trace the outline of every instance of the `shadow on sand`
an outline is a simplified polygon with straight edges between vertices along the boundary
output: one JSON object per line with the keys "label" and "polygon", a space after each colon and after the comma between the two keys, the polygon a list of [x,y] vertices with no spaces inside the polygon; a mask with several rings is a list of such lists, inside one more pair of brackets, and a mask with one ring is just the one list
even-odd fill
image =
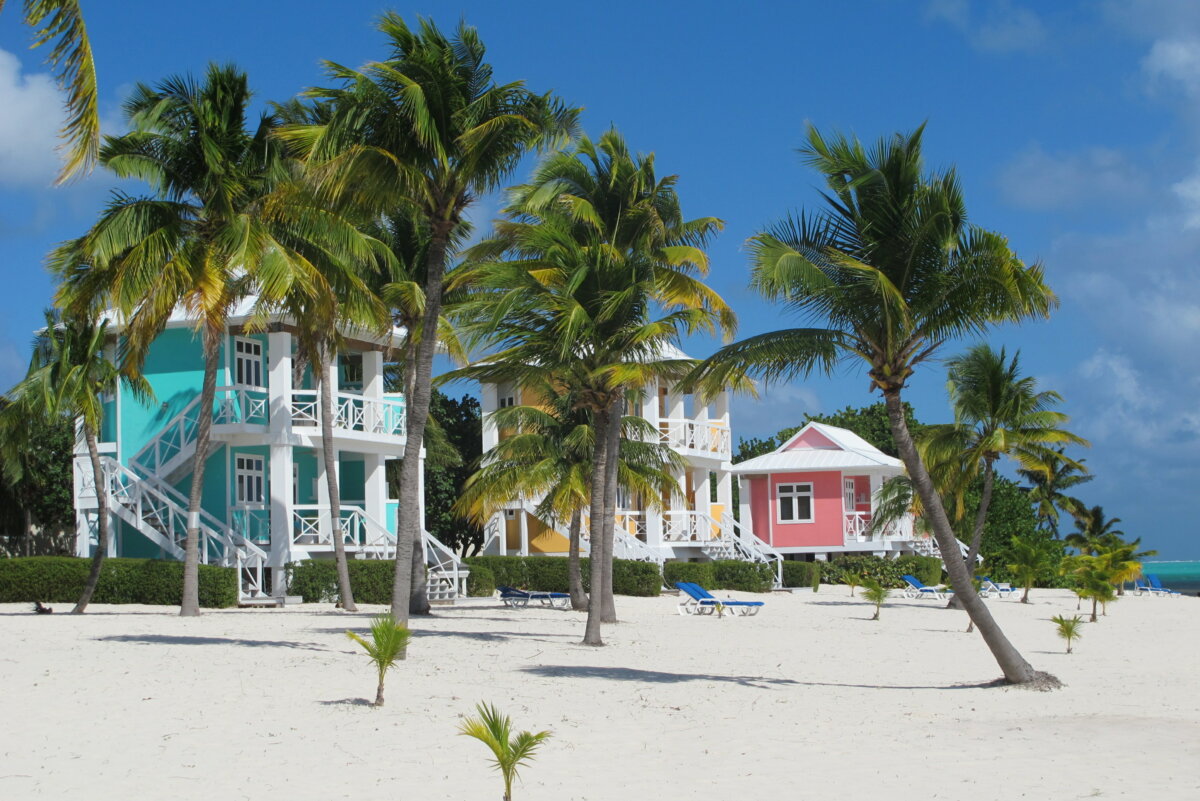
{"label": "shadow on sand", "polygon": [[344,699],[320,701],[320,705],[333,706],[340,705],[373,707],[373,704],[368,700],[364,698],[346,698]]}
{"label": "shadow on sand", "polygon": [[317,643],[280,640],[260,640],[226,637],[213,637],[149,634],[135,635],[134,634],[95,637],[98,641],[121,642],[149,644],[196,645],[233,645],[249,647],[286,648],[333,652],[345,652],[340,650],[324,647]]}
{"label": "shadow on sand", "polygon": [[607,680],[671,684],[696,681],[729,683],[761,689],[792,686],[837,687],[879,690],[924,690],[979,689],[1004,686],[1003,679],[988,682],[944,685],[908,685],[858,684],[831,682],[818,682],[756,676],[736,676],[709,674],[673,673],[618,667],[541,665],[520,668],[524,672],[547,678],[594,678]]}

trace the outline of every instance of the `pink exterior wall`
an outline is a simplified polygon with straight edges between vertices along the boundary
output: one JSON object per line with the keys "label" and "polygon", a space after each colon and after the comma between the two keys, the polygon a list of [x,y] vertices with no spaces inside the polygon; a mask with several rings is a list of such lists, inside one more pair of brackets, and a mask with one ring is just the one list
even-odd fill
{"label": "pink exterior wall", "polygon": [[809,449],[839,449],[837,445],[827,437],[815,429],[809,429],[789,444],[786,450]]}
{"label": "pink exterior wall", "polygon": [[856,502],[855,507],[855,511],[871,513],[870,485],[870,480],[868,476],[855,476],[855,496]]}
{"label": "pink exterior wall", "polygon": [[[754,533],[761,539],[776,547],[822,546],[842,545],[844,541],[843,524],[842,475],[840,471],[780,473],[767,476],[754,476],[751,480],[751,511]],[[777,519],[776,485],[793,483],[813,483],[813,523],[780,523]]]}

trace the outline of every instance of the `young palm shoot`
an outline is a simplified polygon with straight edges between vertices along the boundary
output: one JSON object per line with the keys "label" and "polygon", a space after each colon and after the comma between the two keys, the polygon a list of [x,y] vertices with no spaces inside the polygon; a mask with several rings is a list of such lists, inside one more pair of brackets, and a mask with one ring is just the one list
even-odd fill
{"label": "young palm shoot", "polygon": [[518,774],[518,768],[527,764],[532,760],[541,744],[552,735],[548,730],[536,733],[525,731],[512,735],[512,725],[509,716],[501,714],[493,705],[480,703],[475,707],[479,715],[463,720],[458,733],[480,740],[492,751],[494,767],[502,774],[504,785],[503,801],[512,801],[512,785]]}
{"label": "young palm shoot", "polygon": [[1084,625],[1083,618],[1079,615],[1075,615],[1069,618],[1063,615],[1058,615],[1051,618],[1051,621],[1056,624],[1058,635],[1066,641],[1066,653],[1071,655],[1073,640],[1081,638],[1080,628]]}
{"label": "young palm shoot", "polygon": [[863,598],[869,602],[875,604],[875,610],[874,615],[871,620],[876,621],[880,619],[880,612],[882,605],[887,599],[889,595],[889,589],[881,585],[877,580],[870,578],[861,578],[861,585],[864,587]]}
{"label": "young palm shoot", "polygon": [[384,705],[384,687],[386,672],[395,665],[396,661],[403,658],[412,633],[390,615],[382,615],[373,619],[370,629],[371,639],[369,640],[354,632],[347,630],[346,635],[362,647],[378,670],[378,684],[376,698],[373,705],[378,708]]}
{"label": "young palm shoot", "polygon": [[860,586],[865,586],[864,578],[859,575],[852,573],[846,573],[843,579],[843,582],[850,587],[850,593],[851,597],[855,597],[855,589]]}

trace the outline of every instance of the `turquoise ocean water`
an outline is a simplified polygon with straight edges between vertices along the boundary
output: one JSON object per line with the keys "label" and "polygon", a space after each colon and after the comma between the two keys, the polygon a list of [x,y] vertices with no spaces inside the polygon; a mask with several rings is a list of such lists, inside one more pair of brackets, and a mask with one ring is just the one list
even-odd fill
{"label": "turquoise ocean water", "polygon": [[1192,594],[1200,591],[1200,561],[1145,561],[1143,565],[1143,572],[1157,575],[1165,587]]}

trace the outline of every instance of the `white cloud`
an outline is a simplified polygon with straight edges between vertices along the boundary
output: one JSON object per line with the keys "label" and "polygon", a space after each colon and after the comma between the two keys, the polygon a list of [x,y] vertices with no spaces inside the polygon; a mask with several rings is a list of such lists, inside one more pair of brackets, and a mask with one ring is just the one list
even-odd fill
{"label": "white cloud", "polygon": [[1039,210],[1066,209],[1088,206],[1121,205],[1143,200],[1148,190],[1146,175],[1118,151],[1097,146],[1078,153],[1048,153],[1035,143],[1021,152],[1003,168],[999,177],[1000,189],[1008,201],[1020,207]]}
{"label": "white cloud", "polygon": [[22,74],[21,64],[15,55],[0,49],[0,133],[0,187],[45,187],[53,182],[61,164],[57,151],[58,132],[63,120],[62,98],[51,76],[45,73]]}
{"label": "white cloud", "polygon": [[925,18],[946,22],[966,36],[974,48],[984,51],[997,52],[1007,52],[1038,49],[1047,41],[1047,31],[1039,16],[1032,10],[1015,4],[1009,0],[984,0],[979,14],[974,13],[971,3],[966,0],[929,0],[925,7]]}
{"label": "white cloud", "polygon": [[1154,84],[1166,80],[1178,83],[1190,95],[1200,94],[1200,39],[1191,37],[1160,39],[1154,42],[1142,63],[1143,70]]}
{"label": "white cloud", "polygon": [[805,385],[773,384],[765,387],[759,386],[759,397],[735,396],[731,404],[732,433],[735,439],[758,437],[765,438],[773,435],[783,428],[802,424],[806,413],[816,414],[821,411],[820,398],[814,389]]}

